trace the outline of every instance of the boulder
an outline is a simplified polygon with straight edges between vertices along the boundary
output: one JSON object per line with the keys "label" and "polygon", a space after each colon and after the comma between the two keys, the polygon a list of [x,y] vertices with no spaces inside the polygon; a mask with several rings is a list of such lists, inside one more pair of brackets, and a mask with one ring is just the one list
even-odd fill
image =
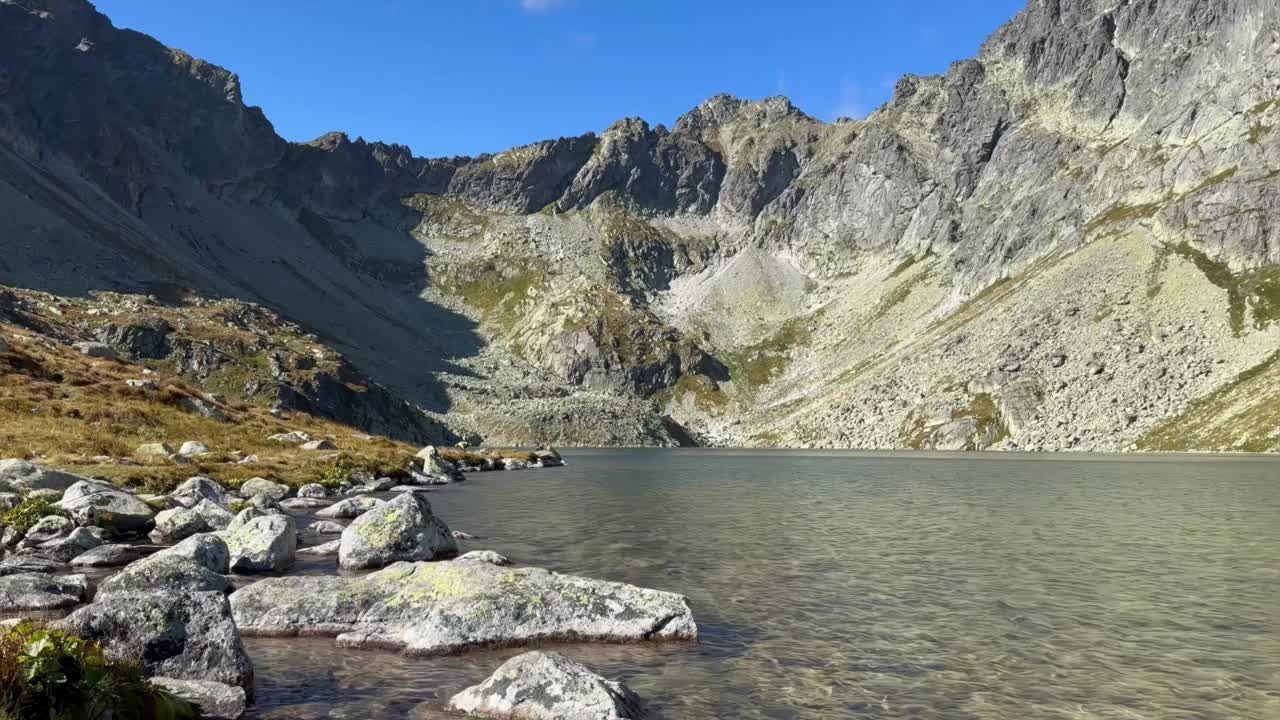
{"label": "boulder", "polygon": [[344,499],[315,513],[317,517],[332,519],[345,519],[356,518],[368,511],[385,504],[386,501],[363,495]]}
{"label": "boulder", "polygon": [[341,543],[340,538],[320,545],[304,548],[296,552],[301,555],[324,556],[337,555],[339,551]]}
{"label": "boulder", "polygon": [[246,502],[249,506],[262,511],[269,511],[274,510],[279,507],[279,503],[268,495],[262,494],[255,494],[248,498]]}
{"label": "boulder", "polygon": [[6,512],[22,502],[22,496],[17,493],[11,492],[0,492],[0,513]]}
{"label": "boulder", "polygon": [[396,481],[388,477],[384,477],[371,480],[355,489],[358,492],[370,493],[375,492],[385,492],[396,486]]}
{"label": "boulder", "polygon": [[0,611],[4,612],[57,610],[70,607],[80,603],[85,597],[87,590],[87,580],[83,575],[63,576],[54,576],[42,573],[18,573],[0,577]]}
{"label": "boulder", "polygon": [[185,507],[192,507],[202,500],[208,500],[216,504],[225,506],[229,501],[228,493],[223,486],[216,481],[206,476],[193,476],[184,481],[170,494],[177,502]]}
{"label": "boulder", "polygon": [[17,459],[0,460],[0,487],[26,493],[34,490],[47,489],[56,490],[61,492],[87,479],[73,474],[47,468],[43,468],[25,460]]}
{"label": "boulder", "polygon": [[132,494],[89,481],[82,481],[71,486],[56,505],[66,511],[81,525],[97,525],[117,533],[126,534],[146,532],[152,526],[155,513],[148,505]]}
{"label": "boulder", "polygon": [[242,497],[249,498],[260,495],[270,498],[273,502],[277,502],[289,496],[289,488],[285,485],[273,482],[260,477],[255,477],[244,482],[239,489],[239,493]]}
{"label": "boulder", "polygon": [[304,512],[322,507],[327,507],[330,503],[328,500],[316,498],[287,498],[278,503],[280,508],[296,512]]}
{"label": "boulder", "polygon": [[205,680],[185,680],[163,677],[150,678],[152,684],[187,702],[196,708],[200,717],[206,720],[237,720],[244,715],[247,703],[246,693],[243,688]]}
{"label": "boulder", "polygon": [[202,515],[189,508],[181,507],[162,511],[155,516],[155,528],[150,534],[151,541],[158,543],[172,543],[199,533],[207,532],[210,528]]}
{"label": "boulder", "polygon": [[50,574],[60,572],[64,569],[64,563],[53,559],[32,555],[12,555],[0,562],[0,577],[18,574]]}
{"label": "boulder", "polygon": [[415,456],[422,461],[422,473],[443,482],[450,482],[461,478],[457,468],[454,464],[440,457],[438,450],[435,446],[428,446],[421,449]]}
{"label": "boulder", "polygon": [[457,561],[485,562],[499,566],[508,566],[513,565],[512,561],[497,552],[490,550],[478,550],[465,553],[457,557]]}
{"label": "boulder", "polygon": [[292,519],[284,515],[266,515],[251,519],[233,530],[228,530],[225,539],[231,554],[230,570],[237,573],[275,571],[282,571],[294,563],[296,548],[296,529]]}
{"label": "boulder", "polygon": [[113,360],[118,358],[118,354],[116,350],[109,345],[101,342],[94,342],[90,341],[73,343],[73,348],[87,357]]}
{"label": "boulder", "polygon": [[84,639],[101,643],[110,658],[141,663],[145,674],[185,680],[211,681],[252,690],[253,673],[251,663],[242,643],[225,596],[216,592],[179,592],[153,593],[137,592],[100,598],[57,623],[59,627]]}
{"label": "boulder", "polygon": [[45,543],[55,541],[67,537],[76,528],[76,524],[69,518],[58,515],[50,515],[39,519],[28,530],[23,541],[22,545],[26,547],[36,547]]}
{"label": "boulder", "polygon": [[180,447],[177,454],[182,457],[192,457],[206,454],[210,451],[208,447],[205,443],[198,441],[186,441]]}
{"label": "boulder", "polygon": [[645,640],[696,640],[697,626],[684,596],[617,583],[560,574],[537,568],[503,568],[487,562],[455,561],[399,563],[361,577],[309,576],[266,578],[234,592],[231,602],[237,626],[246,634],[276,636],[335,634],[340,645],[355,647],[392,647],[419,654],[446,654],[479,647],[516,646],[560,640],[630,642]]}
{"label": "boulder", "polygon": [[235,515],[225,531],[232,531],[238,528],[254,518],[266,516],[267,512],[255,507],[247,507]]}
{"label": "boulder", "polygon": [[166,593],[208,591],[227,594],[233,590],[231,583],[224,575],[228,554],[222,540],[211,534],[195,535],[173,547],[134,562],[100,584],[98,590],[98,597],[141,592],[162,592]]}
{"label": "boulder", "polygon": [[304,443],[299,447],[303,450],[310,451],[336,450],[337,448],[331,441],[323,439],[314,440]]}
{"label": "boulder", "polygon": [[64,538],[49,541],[38,546],[36,550],[40,555],[63,563],[69,562],[82,554],[103,544],[101,532],[93,532],[98,528],[86,528],[82,527],[75,529]]}
{"label": "boulder", "polygon": [[218,422],[227,422],[229,418],[224,410],[216,404],[216,402],[210,399],[193,397],[182,397],[179,402],[179,406],[187,411]]}
{"label": "boulder", "polygon": [[345,526],[335,522],[329,521],[316,521],[307,526],[304,530],[318,534],[340,534],[345,530]]}
{"label": "boulder", "polygon": [[632,720],[641,717],[642,711],[638,697],[623,684],[605,679],[581,664],[559,653],[535,651],[523,653],[507,661],[484,681],[453,696],[448,703],[452,709],[472,715],[503,720]]}
{"label": "boulder", "polygon": [[394,499],[359,516],[342,533],[338,564],[345,569],[363,569],[378,568],[400,561],[434,560],[457,555],[457,546],[446,524],[434,515],[430,504],[425,497],[415,494],[401,494]]}
{"label": "boulder", "polygon": [[328,497],[329,493],[327,489],[322,485],[318,483],[310,483],[300,487],[297,492],[297,498],[304,498],[321,499]]}
{"label": "boulder", "polygon": [[415,485],[397,485],[390,488],[389,492],[400,493],[425,493],[430,492],[430,489],[426,487]]}
{"label": "boulder", "polygon": [[73,558],[69,563],[74,566],[89,567],[114,567],[126,565],[138,559],[138,553],[132,546],[121,544],[106,544],[93,548]]}
{"label": "boulder", "polygon": [[234,518],[230,510],[220,504],[208,499],[203,499],[190,509],[202,517],[209,529],[214,531],[226,529]]}

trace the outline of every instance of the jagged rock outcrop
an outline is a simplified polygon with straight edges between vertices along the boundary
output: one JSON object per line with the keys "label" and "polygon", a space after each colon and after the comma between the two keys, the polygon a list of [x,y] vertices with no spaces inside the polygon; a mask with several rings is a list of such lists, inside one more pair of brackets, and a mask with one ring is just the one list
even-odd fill
{"label": "jagged rock outcrop", "polygon": [[[932,77],[904,76],[885,105],[866,118],[823,123],[778,97],[752,101],[716,95],[665,128],[626,118],[596,134],[551,140],[476,158],[423,159],[402,147],[332,133],[307,143],[285,143],[258,109],[244,106],[236,75],[112,25],[82,0],[34,0],[0,6],[0,233],[42,241],[18,244],[0,260],[0,282],[73,294],[115,288],[180,303],[190,290],[272,308],[311,330],[312,353],[262,335],[237,347],[188,336],[178,317],[84,318],[83,334],[134,358],[175,363],[187,377],[215,386],[236,377],[245,397],[426,443],[450,434],[421,409],[494,441],[618,444],[719,443],[816,446],[1113,449],[1151,446],[1164,429],[1256,375],[1279,348],[1280,208],[1280,9],[1271,0],[1170,0],[1103,5],[1091,0],[1033,0],[969,58]],[[1233,404],[1232,423],[1194,441],[1201,449],[1276,449],[1255,414]],[[1074,362],[1047,364],[1041,351],[1080,339],[1108,370],[1085,376]],[[993,391],[962,390],[995,372],[1008,374]],[[257,310],[230,308],[231,323],[262,324]]]}

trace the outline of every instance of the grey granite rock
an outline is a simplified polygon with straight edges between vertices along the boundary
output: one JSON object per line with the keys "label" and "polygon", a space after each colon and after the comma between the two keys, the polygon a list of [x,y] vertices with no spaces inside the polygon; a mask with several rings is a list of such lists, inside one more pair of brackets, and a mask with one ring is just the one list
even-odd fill
{"label": "grey granite rock", "polygon": [[535,651],[521,654],[507,661],[484,681],[453,696],[449,702],[450,708],[467,714],[502,720],[565,720],[569,719],[618,720],[639,718],[642,714],[640,699],[623,684],[605,679],[586,667],[559,653]]}
{"label": "grey granite rock", "polygon": [[405,493],[381,506],[372,509],[353,520],[342,532],[338,564],[345,569],[365,569],[380,568],[399,561],[435,560],[456,555],[457,546],[447,525],[434,515],[430,504],[421,494]]}

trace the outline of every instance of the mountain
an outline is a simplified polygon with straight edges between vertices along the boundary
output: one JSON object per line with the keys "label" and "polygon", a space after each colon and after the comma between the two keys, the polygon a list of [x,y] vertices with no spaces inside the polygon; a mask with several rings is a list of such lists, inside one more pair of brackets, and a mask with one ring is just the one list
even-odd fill
{"label": "mountain", "polygon": [[625,118],[596,135],[556,139],[477,158],[424,159],[399,146],[329,134],[308,143],[286,143],[259,109],[243,105],[237,76],[112,23],[82,0],[4,0],[0,16],[0,283],[73,298],[105,291],[252,303],[299,324],[376,385],[448,425],[454,437],[477,433],[491,443],[800,445],[821,447],[1063,450],[1180,449],[1273,451],[1280,447],[1280,32],[1280,7],[1271,0],[1033,0],[970,58],[933,77],[903,77],[889,102],[863,120],[818,121],[779,96],[755,102],[717,95],[665,127]]}

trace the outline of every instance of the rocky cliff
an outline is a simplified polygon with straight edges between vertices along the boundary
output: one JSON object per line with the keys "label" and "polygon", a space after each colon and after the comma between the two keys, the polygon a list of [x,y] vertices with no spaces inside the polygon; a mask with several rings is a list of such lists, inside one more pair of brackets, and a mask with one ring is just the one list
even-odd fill
{"label": "rocky cliff", "polygon": [[160,294],[183,291],[262,304],[306,327],[364,374],[461,433],[478,432],[494,442],[633,444],[707,443],[855,447],[1078,449],[1274,449],[1280,445],[1280,132],[1280,7],[1269,0],[1034,0],[970,58],[937,77],[903,77],[889,102],[864,120],[818,121],[778,97],[755,102],[717,95],[666,127],[626,118],[597,134],[553,140],[476,158],[423,159],[405,148],[332,134],[299,145],[279,139],[261,111],[242,104],[237,76],[112,24],[80,0],[0,1],[0,283],[70,295],[106,290]]}

